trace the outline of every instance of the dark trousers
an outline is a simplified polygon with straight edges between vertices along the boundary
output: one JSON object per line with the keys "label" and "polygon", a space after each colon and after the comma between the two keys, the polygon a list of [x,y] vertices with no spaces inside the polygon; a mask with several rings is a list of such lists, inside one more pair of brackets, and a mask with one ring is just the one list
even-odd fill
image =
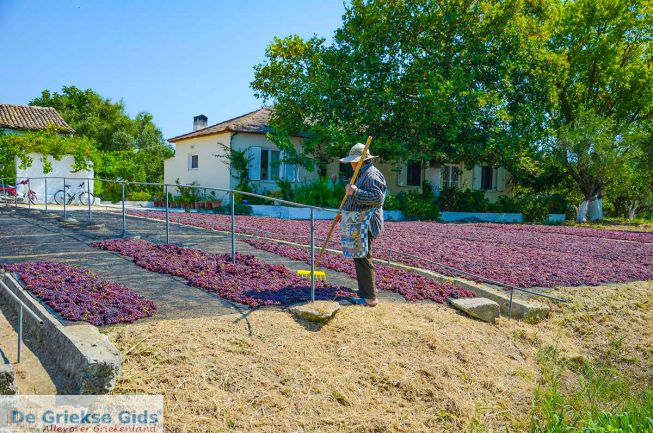
{"label": "dark trousers", "polygon": [[368,253],[366,257],[356,258],[354,260],[355,267],[357,276],[359,295],[362,298],[372,300],[376,299],[377,295],[375,284],[375,270],[372,258],[372,237],[371,234],[368,238]]}

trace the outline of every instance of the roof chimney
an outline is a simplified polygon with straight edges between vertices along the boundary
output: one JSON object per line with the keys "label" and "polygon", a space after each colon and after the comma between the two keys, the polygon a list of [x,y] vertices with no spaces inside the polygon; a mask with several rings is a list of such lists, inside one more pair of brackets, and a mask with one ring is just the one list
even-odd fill
{"label": "roof chimney", "polygon": [[207,127],[207,123],[208,119],[205,115],[201,114],[197,116],[194,116],[193,127],[193,131],[196,131]]}

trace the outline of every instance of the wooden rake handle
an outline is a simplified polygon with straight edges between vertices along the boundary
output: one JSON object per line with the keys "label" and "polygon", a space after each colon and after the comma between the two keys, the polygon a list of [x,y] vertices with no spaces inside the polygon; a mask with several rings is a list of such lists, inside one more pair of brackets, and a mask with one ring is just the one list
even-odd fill
{"label": "wooden rake handle", "polygon": [[[348,197],[346,192],[340,204],[337,215],[334,219],[328,232],[327,237],[321,249],[317,259],[314,267],[317,268],[320,261],[327,247],[329,241],[332,235],[334,229],[338,221],[337,216],[341,214],[343,208]],[[350,186],[354,184],[356,180],[361,168],[364,161],[368,153],[368,150],[373,136],[368,136],[363,152],[357,164],[349,183]]]}

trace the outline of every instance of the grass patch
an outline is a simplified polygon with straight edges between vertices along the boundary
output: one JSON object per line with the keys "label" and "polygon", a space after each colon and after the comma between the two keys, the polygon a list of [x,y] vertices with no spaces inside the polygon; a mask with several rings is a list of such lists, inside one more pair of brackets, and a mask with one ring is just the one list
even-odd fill
{"label": "grass patch", "polygon": [[595,433],[645,433],[653,431],[653,388],[635,384],[614,367],[566,359],[553,347],[547,347],[540,352],[539,361],[542,374],[541,384],[535,390],[531,414],[530,433],[566,433],[570,432]]}

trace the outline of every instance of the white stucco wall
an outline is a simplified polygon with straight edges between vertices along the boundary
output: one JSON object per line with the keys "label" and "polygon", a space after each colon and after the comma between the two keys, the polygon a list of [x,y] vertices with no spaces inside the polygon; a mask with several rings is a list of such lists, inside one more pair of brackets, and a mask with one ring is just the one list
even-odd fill
{"label": "white stucco wall", "polygon": [[[232,137],[232,147],[241,151],[253,147],[259,147],[263,150],[279,150],[277,146],[273,143],[263,134],[243,133],[235,133]],[[318,175],[315,171],[311,172],[302,167],[297,167],[297,174],[295,183],[300,184],[313,181],[318,179]],[[249,183],[259,192],[270,191],[274,191],[278,189],[276,181],[272,180],[253,180]],[[292,141],[296,149],[300,150],[301,138],[293,137]],[[231,182],[231,188],[235,188],[238,184],[238,180],[232,177]]]}
{"label": "white stucco wall", "polygon": [[[264,134],[246,133],[234,133],[226,132],[177,142],[175,156],[165,161],[164,166],[164,181],[168,184],[175,184],[178,178],[181,184],[186,185],[195,182],[203,186],[231,189],[235,188],[239,182],[237,178],[231,175],[228,165],[214,155],[224,155],[224,150],[218,143],[229,145],[234,149],[242,151],[252,147],[258,147],[262,149],[279,150]],[[259,192],[270,192],[278,189],[276,182],[272,180],[252,180],[251,185]],[[296,183],[310,182],[318,178],[317,173],[308,171],[298,166]],[[190,165],[190,155],[198,155],[198,169],[193,169]],[[298,149],[301,141],[300,138],[292,138],[293,142]],[[225,194],[220,194],[219,198],[225,200]]]}
{"label": "white stucco wall", "polygon": [[[252,147],[273,150],[279,150],[264,134],[226,132],[187,140],[176,143],[176,155],[165,161],[165,182],[173,185],[178,178],[181,184],[196,182],[200,185],[222,188],[235,188],[239,180],[231,175],[229,167],[214,155],[224,153],[218,142],[230,145],[236,150],[245,150]],[[406,181],[406,170],[397,171],[397,164],[380,160],[376,160],[375,164],[385,176],[389,192],[394,195],[402,191],[421,190],[421,186],[407,186]],[[510,174],[500,167],[494,189],[485,191],[485,196],[492,202],[502,195],[511,195]],[[461,171],[459,179],[459,187],[463,190],[467,188],[475,190],[479,189],[480,166],[467,170],[463,164],[459,164]],[[423,170],[423,177],[431,183],[435,192],[442,188],[441,181],[441,167],[428,167]],[[275,180],[250,180],[251,185],[259,192],[263,193],[278,190]],[[310,183],[318,179],[317,171],[310,172],[298,166],[296,184]],[[335,160],[327,166],[327,177],[339,174],[339,162]],[[189,157],[194,154],[198,154],[198,169],[191,169]],[[293,142],[298,150],[301,144],[301,138],[294,137]]]}
{"label": "white stucco wall", "polygon": [[[211,187],[228,189],[230,185],[230,177],[229,168],[223,161],[214,155],[224,155],[224,149],[217,143],[222,143],[228,146],[230,142],[231,133],[224,133],[204,136],[177,142],[175,156],[166,160],[164,164],[164,180],[166,184],[175,184],[178,178],[182,185],[190,184],[196,182],[200,185]],[[198,169],[190,168],[190,155],[198,155]],[[217,198],[223,199],[224,194],[216,193]]]}
{"label": "white stucco wall", "polygon": [[[36,194],[38,202],[42,203],[45,195],[46,183],[45,179],[35,179],[41,177],[48,177],[47,188],[48,203],[54,202],[52,198],[56,191],[63,189],[64,183],[63,177],[67,178],[65,183],[71,186],[71,191],[76,192],[79,190],[79,185],[83,180],[75,180],[75,178],[94,178],[94,173],[93,169],[73,172],[74,158],[72,155],[64,155],[59,161],[50,156],[48,158],[52,165],[52,171],[46,174],[43,171],[43,156],[37,153],[29,154],[33,161],[32,165],[24,169],[20,168],[21,161],[17,156],[15,159],[18,194],[22,194],[27,191],[26,187],[18,185],[19,181],[30,178],[30,187]],[[94,192],[94,184],[92,180],[90,182],[90,191]]]}

